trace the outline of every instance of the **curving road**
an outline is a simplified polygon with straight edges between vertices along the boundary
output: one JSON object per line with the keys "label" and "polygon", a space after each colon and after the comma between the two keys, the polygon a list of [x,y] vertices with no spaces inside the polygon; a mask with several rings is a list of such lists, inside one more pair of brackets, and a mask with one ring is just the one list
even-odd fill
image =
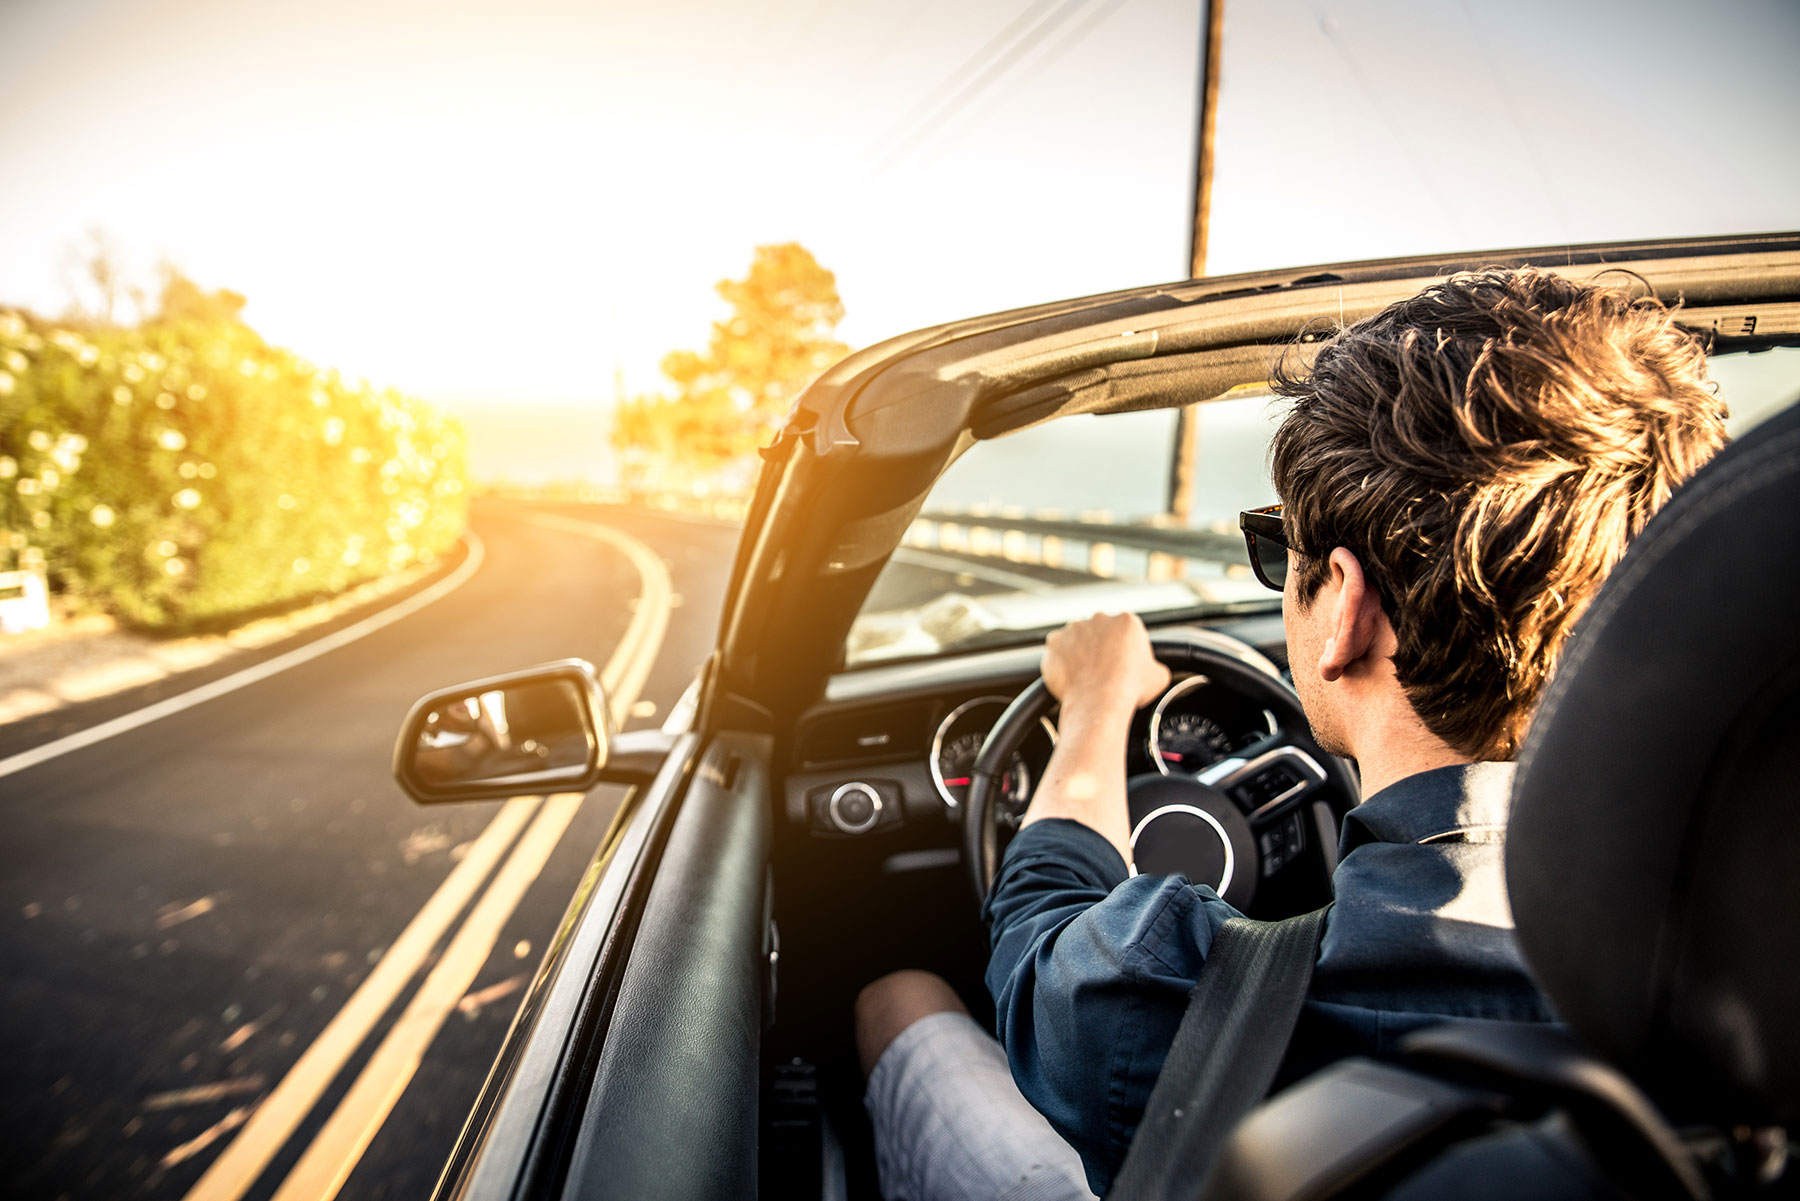
{"label": "curving road", "polygon": [[[710,523],[624,510],[482,502],[472,518],[487,555],[473,577],[445,598],[369,636],[214,700],[0,778],[0,997],[5,1139],[0,1141],[0,1193],[17,1199],[317,1195],[321,1179],[345,1198],[427,1196],[486,1072],[527,980],[621,794],[602,788],[550,818],[550,801],[491,834],[501,803],[425,809],[405,801],[387,774],[394,732],[409,703],[430,688],[572,654],[604,665],[618,649],[646,580],[619,543],[581,533],[580,523],[603,523],[654,551],[667,567],[669,621],[641,691],[639,724],[658,722],[710,647],[738,531]],[[386,1049],[400,1013],[425,1007],[446,978],[456,987],[415,1070],[395,1074]],[[157,700],[147,691],[59,714],[54,723],[0,731],[0,757]],[[318,1173],[319,1150],[364,1095],[404,1086],[396,1104],[343,1151],[342,1171]],[[543,867],[525,861],[520,896],[492,899],[506,868],[451,897],[458,863],[490,854],[496,864],[521,861],[535,836]],[[342,1061],[310,1090],[294,1085],[324,1043],[352,1032]],[[420,949],[416,921],[436,896],[453,918]],[[254,1169],[234,1184],[206,1174],[228,1154]],[[390,1005],[371,1006],[368,985],[397,977],[405,983]],[[284,1106],[293,1120],[271,1125],[269,1110]]]}

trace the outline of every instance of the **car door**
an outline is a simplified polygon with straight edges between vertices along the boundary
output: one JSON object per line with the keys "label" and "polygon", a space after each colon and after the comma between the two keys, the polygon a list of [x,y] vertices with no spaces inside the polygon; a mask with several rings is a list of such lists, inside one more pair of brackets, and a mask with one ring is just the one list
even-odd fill
{"label": "car door", "polygon": [[598,850],[536,977],[438,1188],[438,1197],[499,1199],[571,1195],[742,1198],[756,1193],[759,1050],[773,967],[768,908],[769,738],[730,732],[708,738],[692,732],[670,738],[656,770],[636,785]]}

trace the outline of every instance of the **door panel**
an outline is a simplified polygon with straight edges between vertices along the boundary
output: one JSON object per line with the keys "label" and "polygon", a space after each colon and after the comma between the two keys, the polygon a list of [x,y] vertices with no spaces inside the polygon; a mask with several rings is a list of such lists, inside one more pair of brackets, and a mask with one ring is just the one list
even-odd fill
{"label": "door panel", "polygon": [[698,754],[699,738],[689,733],[678,737],[654,780],[629,798],[587,871],[532,985],[435,1193],[439,1199],[498,1201],[555,1194],[579,1130],[578,1123],[642,911],[654,882],[655,870]]}
{"label": "door panel", "polygon": [[725,733],[708,747],[669,834],[618,991],[564,1195],[585,1198],[743,1199],[756,1195],[759,1058],[765,976],[766,878],[770,842],[769,739]]}

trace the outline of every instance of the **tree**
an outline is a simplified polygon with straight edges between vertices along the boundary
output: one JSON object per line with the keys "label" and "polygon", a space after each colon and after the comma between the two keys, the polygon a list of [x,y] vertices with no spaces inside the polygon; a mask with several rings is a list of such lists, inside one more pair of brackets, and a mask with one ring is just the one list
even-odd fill
{"label": "tree", "polygon": [[613,438],[632,482],[676,486],[707,480],[723,481],[753,463],[755,451],[773,437],[801,389],[849,350],[833,333],[844,312],[832,274],[798,243],[758,246],[746,277],[719,281],[715,289],[730,307],[730,315],[714,323],[704,351],[677,350],[664,357],[660,369],[674,386],[673,393],[634,397],[621,404],[616,414]]}
{"label": "tree", "polygon": [[165,262],[161,268],[163,280],[155,320],[165,322],[195,321],[203,324],[232,323],[242,324],[241,312],[248,301],[244,295],[229,289],[206,290],[189,278],[173,263]]}
{"label": "tree", "polygon": [[144,297],[143,289],[133,283],[124,264],[124,255],[118,241],[102,227],[94,226],[78,241],[64,248],[64,276],[70,299],[66,320],[88,328],[115,328],[124,322],[123,307],[127,305],[141,313]]}

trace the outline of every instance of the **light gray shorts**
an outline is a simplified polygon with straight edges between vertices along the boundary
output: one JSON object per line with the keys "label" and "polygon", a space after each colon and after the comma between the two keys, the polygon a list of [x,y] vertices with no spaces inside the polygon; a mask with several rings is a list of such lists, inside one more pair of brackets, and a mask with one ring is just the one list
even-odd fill
{"label": "light gray shorts", "polygon": [[909,1025],[884,1051],[869,1079],[864,1102],[873,1124],[877,1166],[883,1197],[897,1201],[1094,1201],[1077,1154],[1019,1092],[999,1043],[965,1013],[937,1013]]}

